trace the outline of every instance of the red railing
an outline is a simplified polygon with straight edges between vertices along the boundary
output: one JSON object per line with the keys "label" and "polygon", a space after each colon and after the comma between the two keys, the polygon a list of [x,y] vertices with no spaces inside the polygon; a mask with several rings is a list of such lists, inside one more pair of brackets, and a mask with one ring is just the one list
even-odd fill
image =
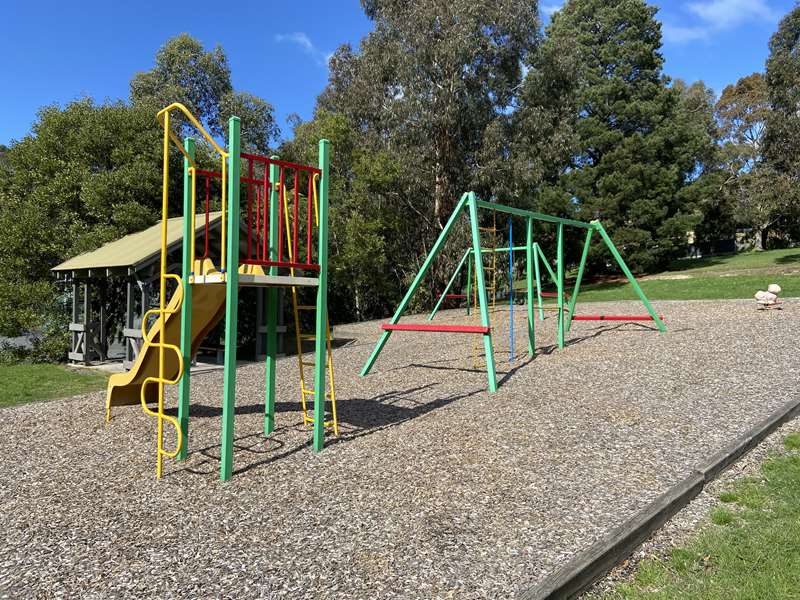
{"label": "red railing", "polygon": [[[245,221],[247,230],[246,256],[238,261],[244,264],[312,271],[319,271],[319,264],[315,262],[313,235],[317,219],[315,202],[316,198],[315,179],[322,175],[318,168],[241,152],[242,170],[240,180],[244,187],[244,198],[246,205]],[[197,169],[197,194],[205,194],[203,207],[197,207],[197,213],[204,209],[205,215],[205,243],[202,259],[209,258],[209,224],[211,189],[213,180],[221,181],[221,173]],[[271,201],[273,197],[270,176],[271,166],[277,173],[275,196],[278,202],[277,246],[276,259],[270,259],[270,229]],[[202,198],[196,198],[199,204]]]}

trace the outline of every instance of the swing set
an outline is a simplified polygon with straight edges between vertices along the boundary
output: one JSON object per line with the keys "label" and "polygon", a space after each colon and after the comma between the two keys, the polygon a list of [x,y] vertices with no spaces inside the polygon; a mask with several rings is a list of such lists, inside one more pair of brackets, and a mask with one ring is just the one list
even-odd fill
{"label": "swing set", "polygon": [[[652,321],[660,332],[666,332],[663,316],[656,313],[600,221],[586,222],[558,217],[480,200],[473,191],[463,194],[423,264],[389,322],[381,326],[382,334],[361,372],[361,376],[367,376],[393,331],[403,331],[480,334],[483,340],[489,391],[497,391],[497,383],[490,317],[490,308],[487,289],[491,289],[494,297],[496,281],[487,286],[484,260],[484,256],[493,253],[491,270],[496,268],[495,254],[509,252],[510,319],[513,319],[513,255],[514,251],[525,251],[526,275],[528,355],[533,357],[535,349],[534,292],[538,301],[540,319],[544,319],[542,297],[556,297],[557,344],[560,349],[565,348],[565,334],[570,328],[573,321]],[[648,314],[637,315],[575,315],[575,307],[583,276],[592,238],[595,233],[601,238],[642,303]],[[466,250],[428,319],[429,323],[399,323],[411,299],[463,212],[468,215],[472,246]],[[480,228],[479,209],[489,210],[523,218],[526,224],[526,241],[524,246],[515,247],[509,219],[509,245],[505,248],[484,248],[481,244],[481,231],[488,228]],[[431,322],[446,298],[462,295],[448,293],[465,265],[468,269],[466,298],[468,307],[470,295],[474,294],[480,318],[480,325],[435,324]],[[586,230],[586,236],[574,286],[567,305],[567,293],[565,289],[564,227],[573,227]],[[551,267],[539,245],[533,238],[533,221],[538,221],[555,224],[557,228],[555,270]],[[542,292],[540,262],[544,264],[556,288],[556,293]],[[513,360],[513,320],[510,327],[511,360]]]}

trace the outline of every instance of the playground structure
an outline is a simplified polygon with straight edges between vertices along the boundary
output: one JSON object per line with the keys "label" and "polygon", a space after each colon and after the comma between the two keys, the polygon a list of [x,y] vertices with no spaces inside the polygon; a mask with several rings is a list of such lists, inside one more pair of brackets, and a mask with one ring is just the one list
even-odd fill
{"label": "playground structure", "polygon": [[[148,312],[142,322],[143,345],[130,372],[111,376],[107,389],[106,416],[110,419],[112,407],[140,403],[144,411],[157,419],[156,477],[161,478],[164,457],[182,460],[187,456],[189,432],[190,376],[188,365],[208,331],[225,318],[220,478],[225,481],[232,476],[236,385],[238,303],[240,286],[264,287],[266,291],[263,307],[266,313],[266,376],[264,434],[269,435],[275,429],[278,288],[291,288],[300,375],[300,398],[305,422],[313,426],[313,450],[323,449],[326,426],[338,432],[327,308],[329,141],[320,140],[318,168],[242,152],[240,142],[241,127],[239,117],[229,119],[227,148],[222,148],[183,105],[175,103],[157,113],[163,129],[163,173],[159,307]],[[182,275],[168,273],[170,142],[183,154],[183,214]],[[189,122],[202,137],[220,164],[219,171],[202,170],[195,161],[196,143],[193,138],[180,139],[170,126],[173,113]],[[209,243],[208,227],[216,200],[222,213],[221,241],[217,247]],[[178,384],[178,418],[165,414],[164,398],[165,386]],[[205,223],[202,250],[197,249],[198,186],[204,194],[204,205],[200,210]],[[164,449],[164,422],[176,429],[175,450]],[[300,312],[314,314],[314,333],[302,333]],[[314,341],[314,361],[304,359],[302,341]],[[240,227],[247,234],[245,257],[240,256]],[[313,365],[313,382],[310,387],[303,367]],[[302,302],[303,289],[316,293],[313,301]],[[331,401],[330,419],[326,420],[326,399]],[[307,407],[307,399],[314,399],[311,416]],[[246,207],[241,206],[242,187],[246,195]],[[148,329],[148,316],[155,318]],[[158,403],[154,410],[147,403]]]}
{"label": "playground structure", "polygon": [[[510,268],[509,287],[513,295],[513,251],[525,250],[526,270],[528,354],[533,357],[535,351],[534,282],[537,289],[541,319],[542,296],[539,258],[546,267],[556,287],[557,346],[562,350],[565,346],[565,333],[570,329],[572,321],[603,320],[636,321],[652,321],[661,333],[667,330],[662,317],[657,314],[599,220],[586,222],[558,217],[480,200],[473,191],[463,194],[390,321],[382,326],[382,334],[361,372],[362,376],[367,376],[393,331],[404,331],[480,334],[483,341],[489,391],[497,391],[497,383],[487,287],[496,292],[496,283],[486,286],[484,256],[491,255],[492,268],[496,269],[496,253],[508,251]],[[413,295],[444,245],[457,221],[466,212],[470,222],[471,247],[466,250],[428,320],[432,320],[464,265],[468,265],[467,302],[474,284],[480,318],[480,325],[441,325],[430,323],[399,323]],[[592,239],[595,232],[600,236],[647,311],[646,315],[575,315],[575,307]],[[509,222],[509,245],[506,249],[484,248],[481,242],[479,208],[523,218],[526,223],[526,242],[524,246],[514,248]],[[586,229],[586,236],[573,290],[566,307],[564,244],[564,230],[566,226]],[[538,244],[533,240],[533,225],[536,220],[556,225],[556,269],[552,269]],[[509,318],[513,319],[513,307]],[[509,344],[513,349],[513,337]],[[513,336],[513,325],[509,333]]]}

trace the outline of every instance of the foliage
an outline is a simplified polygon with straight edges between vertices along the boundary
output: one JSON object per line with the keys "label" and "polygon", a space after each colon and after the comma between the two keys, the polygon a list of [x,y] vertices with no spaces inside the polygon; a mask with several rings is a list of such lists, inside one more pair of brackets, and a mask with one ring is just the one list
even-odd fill
{"label": "foliage", "polygon": [[[189,105],[218,135],[229,114],[237,113],[246,125],[251,147],[264,150],[277,135],[271,106],[259,98],[232,90],[227,60],[221,47],[206,53],[198,41],[184,35],[169,41],[159,52],[154,70],[136,75],[131,83],[131,102],[107,102],[99,105],[87,97],[62,106],[42,107],[30,134],[3,150],[0,165],[0,226],[4,233],[0,240],[0,335],[17,335],[23,332],[39,332],[31,358],[64,356],[66,351],[65,330],[66,314],[62,289],[55,285],[49,269],[66,259],[156,223],[161,213],[162,131],[155,118],[157,110],[176,99]],[[181,178],[172,178],[169,194],[171,213],[182,210]],[[109,304],[123,310],[120,281],[105,282]],[[170,155],[172,173],[181,171],[181,155],[174,150]],[[115,334],[114,322],[121,324],[120,315],[112,311],[110,333]],[[199,162],[206,160],[207,152],[200,147]]]}
{"label": "foliage", "polygon": [[[233,89],[227,56],[221,46],[217,46],[212,50],[206,51],[199,40],[183,33],[165,42],[156,55],[156,65],[149,71],[137,73],[130,82],[132,105],[143,105],[160,109],[174,102],[182,103],[214,136],[223,137],[227,132],[227,122],[230,116],[239,116],[242,122],[242,146],[268,155],[271,143],[279,137],[279,129],[274,119],[273,107],[262,99],[246,92],[238,92]],[[178,121],[184,124],[184,134],[195,135],[187,122],[177,115]]]}
{"label": "foliage", "polygon": [[[641,271],[652,270],[684,252],[687,231],[699,220],[689,191],[702,160],[707,156],[713,141],[707,124],[686,110],[680,89],[670,87],[662,71],[660,27],[654,17],[656,9],[639,0],[572,0],[554,15],[540,52],[536,55],[525,85],[535,88],[522,96],[531,98],[517,111],[518,137],[543,139],[532,152],[547,144],[556,149],[561,158],[569,155],[569,161],[543,171],[547,180],[558,174],[556,183],[542,182],[543,187],[556,188],[548,197],[560,197],[559,204],[582,219],[601,218],[632,268]],[[596,267],[605,263],[598,260],[599,243],[591,255]],[[539,106],[548,107],[544,114]],[[535,127],[526,131],[525,124]]]}

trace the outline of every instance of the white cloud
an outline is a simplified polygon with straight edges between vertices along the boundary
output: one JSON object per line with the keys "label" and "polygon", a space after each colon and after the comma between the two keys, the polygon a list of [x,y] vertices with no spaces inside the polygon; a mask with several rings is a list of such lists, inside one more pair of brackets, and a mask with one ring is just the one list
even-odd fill
{"label": "white cloud", "polygon": [[706,22],[708,26],[718,30],[734,28],[742,24],[752,21],[753,19],[765,21],[778,21],[780,14],[768,6],[766,0],[711,0],[702,2],[691,2],[686,5],[687,10]]}
{"label": "white cloud", "polygon": [[664,40],[668,42],[683,43],[698,40],[705,40],[709,38],[709,33],[708,29],[697,27],[674,26],[665,22],[662,25],[662,32]]}
{"label": "white cloud", "polygon": [[275,41],[281,43],[286,42],[294,44],[298,46],[307,54],[313,58],[315,62],[322,66],[327,66],[333,53],[322,51],[313,44],[308,35],[302,32],[293,32],[291,33],[275,35]]}
{"label": "white cloud", "polygon": [[742,25],[756,21],[778,22],[781,14],[768,6],[767,0],[701,0],[684,3],[682,8],[693,16],[699,23],[687,26],[664,22],[662,28],[665,41],[677,43],[684,43],[701,40],[708,41],[714,33],[734,29]]}

